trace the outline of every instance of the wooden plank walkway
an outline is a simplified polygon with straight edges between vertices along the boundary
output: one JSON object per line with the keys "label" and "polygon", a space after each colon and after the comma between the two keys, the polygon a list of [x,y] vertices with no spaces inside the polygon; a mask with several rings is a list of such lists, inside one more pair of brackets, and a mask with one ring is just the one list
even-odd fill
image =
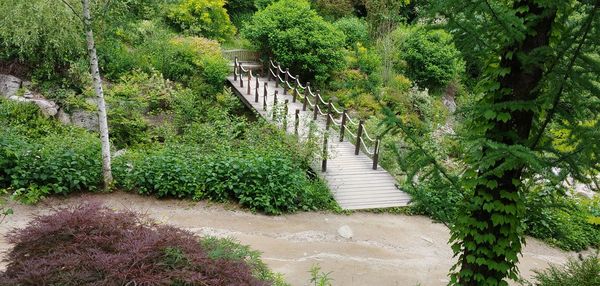
{"label": "wooden plank walkway", "polygon": [[[377,171],[373,169],[373,160],[362,152],[355,156],[355,145],[347,141],[340,142],[338,133],[329,132],[327,166],[326,172],[320,172],[321,161],[315,163],[314,168],[327,183],[335,199],[342,208],[348,210],[382,208],[406,206],[410,200],[410,196],[397,188],[395,179],[386,171],[378,165]],[[257,88],[257,80],[253,76],[250,82],[250,94],[248,94],[248,76],[244,74],[243,87],[240,86],[239,76],[235,80],[233,73],[228,79],[236,95],[249,107],[268,120],[283,128],[283,123],[287,122],[286,131],[292,135],[295,131],[295,118],[296,110],[299,110],[299,121],[298,134],[299,140],[308,140],[310,122],[315,122],[312,130],[317,130],[316,134],[325,134],[327,116],[318,116],[317,120],[313,120],[314,116],[314,110],[302,111],[303,105],[301,101],[294,102],[291,95],[285,95],[282,87],[275,88],[275,81],[264,77],[258,77],[258,91]],[[320,141],[320,146],[323,146],[323,135],[319,135]],[[277,91],[277,104],[274,103],[274,96]],[[287,99],[287,114],[283,114],[286,109],[284,105]],[[267,96],[265,102],[265,82],[267,86],[266,91]],[[274,119],[273,115],[274,111],[279,115]]]}

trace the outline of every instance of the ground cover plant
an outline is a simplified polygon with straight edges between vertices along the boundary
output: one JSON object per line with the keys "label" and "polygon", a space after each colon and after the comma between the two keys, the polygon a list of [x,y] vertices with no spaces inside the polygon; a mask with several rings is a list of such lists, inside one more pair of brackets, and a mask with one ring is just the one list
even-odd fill
{"label": "ground cover plant", "polygon": [[[25,228],[14,230],[7,235],[8,241],[14,245],[6,257],[7,267],[0,275],[0,284],[5,285],[272,285],[276,275],[269,273],[259,259],[257,254],[233,243],[228,244],[210,239],[200,242],[198,237],[187,231],[166,225],[160,225],[136,213],[128,211],[115,211],[94,202],[80,205],[58,209],[54,214],[35,217]],[[262,277],[254,277],[255,272]]]}

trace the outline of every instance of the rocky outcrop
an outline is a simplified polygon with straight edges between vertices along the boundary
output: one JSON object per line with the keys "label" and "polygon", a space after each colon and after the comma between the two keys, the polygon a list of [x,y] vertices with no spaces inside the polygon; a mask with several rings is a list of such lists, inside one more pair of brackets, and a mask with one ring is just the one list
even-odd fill
{"label": "rocky outcrop", "polygon": [[18,92],[21,87],[22,82],[19,78],[9,75],[0,74],[0,95],[4,95],[6,97],[15,96]]}
{"label": "rocky outcrop", "polygon": [[[72,124],[86,129],[92,131],[98,131],[98,119],[95,113],[85,110],[76,110],[69,114],[60,108],[60,106],[53,101],[47,99],[42,95],[29,90],[31,83],[11,75],[0,74],[0,95],[10,100],[32,103],[37,105],[45,116],[50,117],[54,117],[62,123],[65,124]],[[96,103],[92,99],[91,102]]]}

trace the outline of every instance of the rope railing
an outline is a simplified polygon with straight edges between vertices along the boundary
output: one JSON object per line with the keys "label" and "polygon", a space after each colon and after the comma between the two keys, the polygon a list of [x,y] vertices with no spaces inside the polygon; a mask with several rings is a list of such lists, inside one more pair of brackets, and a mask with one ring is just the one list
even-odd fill
{"label": "rope railing", "polygon": [[[374,139],[367,131],[365,127],[364,120],[353,119],[345,109],[338,108],[330,101],[325,101],[319,90],[313,91],[309,81],[303,85],[298,75],[292,75],[286,67],[285,71],[280,65],[269,58],[268,64],[269,68],[268,75],[268,80],[275,80],[275,88],[279,88],[279,84],[282,83],[283,95],[287,95],[288,91],[292,93],[292,102],[301,101],[303,111],[311,111],[312,115],[312,120],[317,120],[320,115],[325,118],[325,127],[323,151],[323,159],[322,170],[326,171],[327,142],[331,126],[335,130],[339,131],[339,141],[343,143],[345,135],[349,135],[348,140],[355,145],[355,156],[361,152],[373,158],[373,169],[377,169],[380,140],[379,138]],[[243,79],[244,74],[248,74],[248,94],[250,94],[250,84],[253,77],[252,70],[245,69],[243,65],[236,58],[234,69],[234,81],[239,76],[240,86],[243,87]],[[299,115],[300,109],[297,109],[295,119],[295,133],[298,134]],[[257,78],[256,89],[256,96],[255,101],[258,102],[258,80]],[[266,83],[264,84],[266,102]],[[373,146],[372,151],[368,146]],[[274,99],[276,102],[277,93]],[[355,130],[356,134],[352,131]]]}

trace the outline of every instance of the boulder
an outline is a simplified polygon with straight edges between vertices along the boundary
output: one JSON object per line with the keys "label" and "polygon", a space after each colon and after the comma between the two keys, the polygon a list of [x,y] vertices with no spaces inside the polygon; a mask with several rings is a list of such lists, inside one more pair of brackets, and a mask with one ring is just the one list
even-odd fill
{"label": "boulder", "polygon": [[55,102],[47,100],[37,99],[30,100],[35,103],[40,109],[45,116],[52,117],[58,114],[59,107]]}
{"label": "boulder", "polygon": [[338,235],[346,239],[351,239],[353,236],[353,232],[351,228],[347,225],[342,225],[337,231]]}
{"label": "boulder", "polygon": [[22,81],[19,78],[9,75],[0,74],[0,95],[2,95],[6,97],[16,96],[17,93],[21,86]]}
{"label": "boulder", "polygon": [[72,113],[71,118],[71,123],[75,125],[86,129],[92,131],[98,131],[99,129],[98,117],[96,113],[84,110],[77,110]]}

